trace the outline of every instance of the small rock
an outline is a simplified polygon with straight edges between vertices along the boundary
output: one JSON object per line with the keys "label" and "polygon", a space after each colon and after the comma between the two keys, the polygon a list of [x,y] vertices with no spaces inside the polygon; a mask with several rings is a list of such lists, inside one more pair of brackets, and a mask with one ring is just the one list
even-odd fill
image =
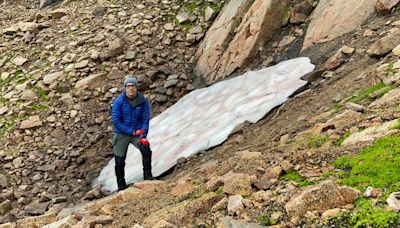
{"label": "small rock", "polygon": [[25,58],[20,56],[18,56],[12,60],[13,63],[18,66],[21,66],[29,60]]}
{"label": "small rock", "polygon": [[0,204],[0,215],[4,215],[9,212],[12,208],[12,206],[10,200],[7,199],[1,203]]}
{"label": "small rock", "polygon": [[41,121],[39,116],[37,115],[35,116],[33,116],[29,117],[29,119],[22,121],[19,128],[22,129],[27,129],[36,127],[41,126],[42,126],[42,121]]}
{"label": "small rock", "polygon": [[67,15],[67,11],[63,9],[57,9],[51,12],[51,16],[55,19],[60,19],[65,16]]}
{"label": "small rock", "polygon": [[400,192],[394,192],[390,194],[387,200],[388,206],[391,209],[397,212],[400,212]]}
{"label": "small rock", "polygon": [[171,194],[173,196],[179,197],[180,196],[186,196],[190,194],[194,191],[194,188],[192,184],[190,183],[185,182],[183,183],[179,183],[172,189]]}
{"label": "small rock", "polygon": [[400,57],[400,43],[399,45],[395,47],[392,51],[394,54]]}
{"label": "small rock", "polygon": [[94,16],[101,17],[105,15],[107,11],[107,8],[105,7],[96,7],[93,11],[92,13]]}
{"label": "small rock", "polygon": [[50,202],[39,203],[37,202],[33,202],[25,207],[25,211],[30,215],[39,215],[43,214],[47,211],[48,205],[49,207]]}
{"label": "small rock", "polygon": [[9,186],[9,182],[7,176],[4,176],[6,175],[0,173],[0,186],[1,190],[3,188],[8,188]]}
{"label": "small rock", "polygon": [[80,62],[75,64],[75,69],[81,69],[87,67],[89,63],[89,60],[84,60]]}
{"label": "small rock", "polygon": [[49,74],[45,75],[43,78],[43,83],[47,85],[51,84],[53,82],[58,79],[61,79],[62,78],[64,73],[61,71],[57,72],[56,72]]}
{"label": "small rock", "polygon": [[206,21],[213,20],[216,15],[216,13],[214,9],[213,10],[210,6],[207,6],[206,10],[205,8],[205,19]]}
{"label": "small rock", "polygon": [[333,208],[335,209],[330,209],[324,212],[321,217],[323,218],[336,217],[341,211],[341,209],[339,208]]}
{"label": "small rock", "polygon": [[244,206],[242,202],[243,198],[241,195],[233,195],[228,198],[228,204],[227,206],[228,212],[236,213],[237,214],[244,209]]}
{"label": "small rock", "polygon": [[164,25],[163,28],[168,31],[173,31],[174,29],[174,27],[172,23],[168,23]]}

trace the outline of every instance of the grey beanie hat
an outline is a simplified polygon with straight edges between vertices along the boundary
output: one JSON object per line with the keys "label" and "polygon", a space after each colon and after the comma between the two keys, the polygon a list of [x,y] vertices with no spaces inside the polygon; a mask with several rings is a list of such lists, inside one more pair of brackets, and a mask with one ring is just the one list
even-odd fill
{"label": "grey beanie hat", "polygon": [[123,83],[123,85],[125,88],[128,83],[135,85],[137,88],[138,84],[137,79],[131,75],[127,75],[127,76]]}

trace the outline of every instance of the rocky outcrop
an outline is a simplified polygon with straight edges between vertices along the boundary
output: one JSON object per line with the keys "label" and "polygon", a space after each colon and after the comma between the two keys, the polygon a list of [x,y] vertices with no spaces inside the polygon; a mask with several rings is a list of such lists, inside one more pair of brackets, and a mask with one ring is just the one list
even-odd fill
{"label": "rocky outcrop", "polygon": [[300,195],[295,197],[288,202],[285,206],[287,213],[291,216],[300,216],[304,215],[308,211],[312,211],[316,210],[321,211],[325,211],[329,209],[340,207],[354,202],[356,198],[360,195],[359,191],[349,187],[338,187],[331,181],[325,181],[314,187],[310,187],[303,191]]}
{"label": "rocky outcrop", "polygon": [[168,206],[160,210],[155,212],[145,219],[144,224],[145,227],[153,227],[161,221],[166,221],[179,227],[187,224],[191,224],[198,214],[206,212],[210,210],[212,206],[216,204],[220,200],[223,198],[223,197],[214,193],[208,193],[197,199],[193,200],[187,200],[175,205]]}
{"label": "rocky outcrop", "polygon": [[[273,0],[264,1],[260,0],[256,0],[245,15],[239,26],[235,35],[230,43],[224,47],[223,43],[226,43],[226,38],[222,39],[218,38],[216,45],[208,45],[204,43],[198,53],[198,63],[194,72],[201,73],[207,84],[211,84],[230,75],[236,70],[244,66],[257,52],[260,44],[265,43],[275,33],[277,28],[281,26],[284,14],[284,7],[287,1]],[[240,7],[233,7],[234,10],[233,14],[238,14]],[[234,22],[234,24],[230,23],[229,30],[239,22]],[[219,23],[224,24],[225,18],[232,18],[227,16]],[[208,43],[213,44],[215,40],[209,40]],[[232,15],[230,11],[228,15]]]}
{"label": "rocky outcrop", "polygon": [[311,16],[311,21],[307,31],[303,45],[303,49],[309,48],[314,44],[332,40],[344,34],[351,32],[359,26],[369,17],[374,13],[377,0],[339,0],[335,1],[325,0],[321,0]]}
{"label": "rocky outcrop", "polygon": [[232,35],[246,12],[250,6],[252,2],[251,0],[239,1],[241,0],[233,0],[228,2],[223,9],[221,13],[207,32],[205,38],[200,44],[195,54],[195,58],[197,62],[195,69],[195,73],[198,75],[205,76],[205,77],[211,73],[226,49],[232,39]]}

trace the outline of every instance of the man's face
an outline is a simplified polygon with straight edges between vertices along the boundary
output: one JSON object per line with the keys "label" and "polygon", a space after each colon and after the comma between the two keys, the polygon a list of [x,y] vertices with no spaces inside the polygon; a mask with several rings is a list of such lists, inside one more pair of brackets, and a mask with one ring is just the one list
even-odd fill
{"label": "man's face", "polygon": [[135,85],[131,84],[128,83],[125,88],[125,90],[127,97],[132,98],[134,98],[136,95],[137,89]]}

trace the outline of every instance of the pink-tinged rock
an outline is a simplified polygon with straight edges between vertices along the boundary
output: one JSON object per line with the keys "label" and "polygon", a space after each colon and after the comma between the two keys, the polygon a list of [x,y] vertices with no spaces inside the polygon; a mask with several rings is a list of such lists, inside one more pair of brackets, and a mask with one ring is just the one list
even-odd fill
{"label": "pink-tinged rock", "polygon": [[312,211],[316,210],[321,211],[325,211],[329,209],[341,207],[354,202],[361,193],[357,190],[349,187],[339,187],[335,185],[332,181],[325,181],[316,186],[309,187],[300,194],[300,195],[293,198],[285,205],[285,208],[290,217],[296,216],[300,216],[304,215],[308,211]]}
{"label": "pink-tinged rock", "polygon": [[197,62],[195,70],[195,73],[200,76],[207,77],[213,70],[229,43],[233,39],[232,34],[237,27],[239,22],[239,18],[242,18],[250,6],[253,1],[247,0],[231,0],[224,7],[221,14],[215,21],[212,26],[208,30],[204,39],[197,50],[195,54],[195,58]]}
{"label": "pink-tinged rock", "polygon": [[376,12],[382,14],[386,14],[390,13],[391,9],[397,5],[398,4],[400,0],[378,0],[378,1],[376,5]]}
{"label": "pink-tinged rock", "polygon": [[284,10],[282,10],[286,4],[286,0],[256,0],[249,9],[242,21],[235,36],[229,46],[225,51],[215,71],[210,75],[206,77],[206,83],[211,84],[228,76],[241,67],[254,57],[258,50],[259,45],[263,44],[273,36],[282,23],[284,15]]}
{"label": "pink-tinged rock", "polygon": [[303,46],[303,49],[308,48],[315,44],[332,40],[342,35],[352,31],[358,27],[374,13],[377,0],[338,0],[334,1],[328,0],[321,0],[311,16],[311,21],[306,34]]}
{"label": "pink-tinged rock", "polygon": [[41,126],[42,126],[42,121],[41,121],[39,116],[38,115],[36,116],[32,116],[30,117],[26,120],[22,121],[20,125],[20,129],[27,129],[36,127]]}
{"label": "pink-tinged rock", "polygon": [[224,180],[224,192],[231,194],[235,194],[244,196],[248,196],[251,195],[252,189],[251,184],[252,186],[252,178],[248,175],[240,173],[235,173],[237,174],[231,174],[227,176]]}
{"label": "pink-tinged rock", "polygon": [[187,182],[183,182],[185,183],[179,183],[172,189],[171,194],[173,196],[178,196],[176,197],[182,196],[186,196],[193,192],[194,190],[194,188],[192,184]]}

